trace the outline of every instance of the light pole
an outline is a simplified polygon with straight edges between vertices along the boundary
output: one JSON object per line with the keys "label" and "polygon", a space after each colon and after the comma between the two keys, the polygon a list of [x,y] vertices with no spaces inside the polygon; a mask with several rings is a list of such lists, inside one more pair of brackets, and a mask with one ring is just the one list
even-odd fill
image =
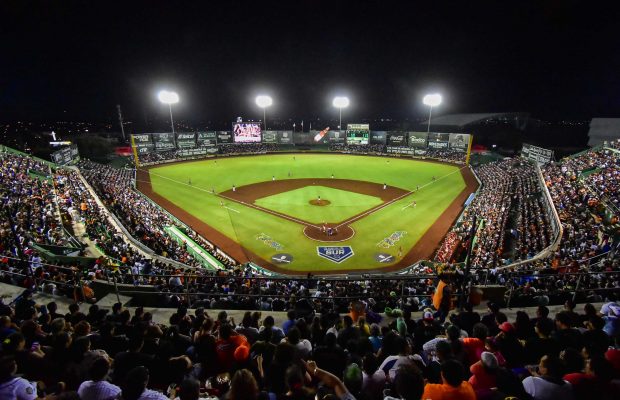
{"label": "light pole", "polygon": [[179,97],[177,93],[176,92],[166,91],[167,90],[163,90],[158,93],[158,98],[162,103],[170,105],[169,106],[170,116],[172,131],[173,135],[175,132],[171,105],[179,102]]}
{"label": "light pole", "polygon": [[265,131],[266,129],[267,131],[266,118],[266,108],[272,105],[273,101],[271,97],[266,95],[260,95],[256,97],[255,101],[258,106],[263,109],[264,117],[263,122]]}
{"label": "light pole", "polygon": [[432,112],[432,108],[437,106],[441,104],[442,100],[442,96],[440,94],[434,93],[436,94],[428,94],[424,96],[423,101],[424,104],[430,107],[429,112],[429,117],[427,129],[427,133],[431,132],[430,131],[430,127]]}
{"label": "light pole", "polygon": [[342,127],[342,108],[345,108],[349,106],[350,102],[348,98],[349,97],[339,96],[338,96],[333,99],[333,106],[339,109],[339,131],[341,131]]}

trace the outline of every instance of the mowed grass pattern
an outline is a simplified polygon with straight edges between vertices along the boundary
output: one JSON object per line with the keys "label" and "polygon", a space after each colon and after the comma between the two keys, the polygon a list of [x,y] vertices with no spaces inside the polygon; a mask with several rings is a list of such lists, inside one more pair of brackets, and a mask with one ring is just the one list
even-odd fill
{"label": "mowed grass pattern", "polygon": [[[292,254],[295,258],[294,263],[279,266],[301,272],[313,271],[319,272],[337,269],[367,270],[380,268],[387,265],[374,262],[374,253],[382,252],[396,255],[400,246],[404,255],[410,249],[465,187],[458,167],[442,164],[404,159],[332,154],[279,154],[256,156],[223,158],[159,166],[149,171],[153,190],[267,261],[273,254],[284,252]],[[210,191],[222,192],[230,189],[234,183],[237,187],[249,184],[271,180],[274,175],[276,180],[287,179],[289,171],[292,178],[329,178],[333,173],[336,178],[367,181],[394,186],[411,192],[420,186],[420,190],[352,224],[357,234],[352,238],[337,245],[351,245],[356,255],[339,264],[318,257],[316,247],[321,244],[306,238],[301,225],[231,201],[226,201],[225,207],[221,207],[219,198]],[[396,230],[408,232],[392,247],[384,248],[377,245]],[[276,250],[256,238],[261,234],[267,235],[281,246],[281,250]],[[414,199],[417,203],[416,207],[407,207]]]}
{"label": "mowed grass pattern", "polygon": [[[293,190],[275,195],[264,197],[256,200],[255,204],[311,223],[318,224],[325,222],[332,223],[344,221],[382,203],[380,198],[348,191],[316,185]],[[328,200],[331,204],[324,206],[312,205],[308,202],[319,197],[323,200]]]}

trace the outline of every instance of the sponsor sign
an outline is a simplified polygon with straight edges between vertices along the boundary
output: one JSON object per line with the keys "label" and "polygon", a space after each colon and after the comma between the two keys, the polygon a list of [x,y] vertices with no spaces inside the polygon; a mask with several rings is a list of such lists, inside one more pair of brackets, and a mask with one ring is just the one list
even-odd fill
{"label": "sponsor sign", "polygon": [[277,264],[290,264],[293,260],[293,256],[289,254],[283,253],[280,253],[276,254],[271,257],[271,261]]}
{"label": "sponsor sign", "polygon": [[554,155],[553,149],[551,150],[539,147],[524,143],[522,149],[522,156],[525,158],[536,162],[540,165],[548,163],[553,161]]}
{"label": "sponsor sign", "polygon": [[196,146],[196,134],[194,133],[177,133],[176,140],[178,149],[189,148],[195,148]]}
{"label": "sponsor sign", "polygon": [[292,144],[293,142],[293,132],[291,131],[278,131],[278,143],[281,144]]}
{"label": "sponsor sign", "polygon": [[255,236],[256,240],[263,242],[266,245],[278,251],[283,250],[284,246],[274,240],[268,235],[264,233],[260,233],[256,237]]}
{"label": "sponsor sign", "polygon": [[198,132],[197,135],[196,139],[197,143],[197,147],[213,147],[217,145],[217,136],[216,132],[212,131],[210,132]]}
{"label": "sponsor sign", "polygon": [[444,149],[448,148],[449,142],[450,134],[446,133],[428,133],[428,148],[437,149]]}
{"label": "sponsor sign", "polygon": [[79,161],[79,154],[78,150],[77,145],[72,145],[61,149],[55,152],[51,153],[51,158],[53,162],[59,165],[65,165],[72,164]]}
{"label": "sponsor sign", "polygon": [[155,151],[159,152],[163,151],[167,151],[177,149],[174,140],[174,135],[171,133],[155,133],[151,135],[155,146]]}
{"label": "sponsor sign", "polygon": [[415,149],[407,147],[399,147],[390,146],[386,147],[386,152],[392,154],[399,154],[414,155],[415,151]]}
{"label": "sponsor sign", "polygon": [[401,240],[407,233],[407,231],[395,231],[389,236],[385,238],[377,244],[378,247],[385,248],[389,248],[395,246],[397,242]]}
{"label": "sponsor sign", "polygon": [[317,254],[321,257],[325,258],[335,263],[340,263],[353,256],[354,254],[351,246],[317,246]]}
{"label": "sponsor sign", "polygon": [[151,135],[149,134],[132,134],[132,137],[137,146],[138,143],[151,143]]}
{"label": "sponsor sign", "polygon": [[408,132],[408,141],[409,147],[416,148],[426,148],[427,146],[428,135],[427,132]]}
{"label": "sponsor sign", "polygon": [[370,144],[382,144],[382,145],[386,144],[387,136],[387,132],[385,131],[371,131],[370,134]]}
{"label": "sponsor sign", "polygon": [[396,260],[394,256],[387,253],[375,253],[374,258],[376,262],[383,263],[390,263]]}
{"label": "sponsor sign", "polygon": [[393,132],[389,134],[387,143],[390,146],[398,147],[407,145],[407,136],[405,132]]}
{"label": "sponsor sign", "polygon": [[329,142],[332,143],[345,143],[345,135],[343,132],[337,131],[331,131],[330,129],[329,134]]}
{"label": "sponsor sign", "polygon": [[369,124],[347,124],[347,130],[364,130],[368,131],[369,129]]}
{"label": "sponsor sign", "polygon": [[231,132],[227,131],[217,131],[216,136],[218,145],[220,143],[233,143],[233,136]]}
{"label": "sponsor sign", "polygon": [[459,151],[463,151],[463,152],[467,151],[470,139],[470,134],[452,133],[449,136],[449,145],[450,149],[453,149]]}
{"label": "sponsor sign", "polygon": [[265,143],[277,143],[277,132],[275,131],[263,131],[262,136],[262,142]]}

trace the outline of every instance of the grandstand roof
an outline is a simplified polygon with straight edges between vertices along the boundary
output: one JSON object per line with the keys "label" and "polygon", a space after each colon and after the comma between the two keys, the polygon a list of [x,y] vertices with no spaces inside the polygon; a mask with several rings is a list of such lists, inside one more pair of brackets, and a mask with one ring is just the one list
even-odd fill
{"label": "grandstand roof", "polygon": [[[521,112],[505,112],[503,113],[479,113],[457,114],[452,114],[431,118],[431,124],[444,127],[463,128],[470,124],[483,122],[489,120],[504,120],[512,122],[518,122],[519,126],[529,119],[529,113]],[[428,120],[424,120],[424,124],[428,124]]]}
{"label": "grandstand roof", "polygon": [[589,138],[588,145],[593,146],[599,145],[605,141],[620,139],[620,118],[593,118],[590,123],[590,128],[588,134]]}

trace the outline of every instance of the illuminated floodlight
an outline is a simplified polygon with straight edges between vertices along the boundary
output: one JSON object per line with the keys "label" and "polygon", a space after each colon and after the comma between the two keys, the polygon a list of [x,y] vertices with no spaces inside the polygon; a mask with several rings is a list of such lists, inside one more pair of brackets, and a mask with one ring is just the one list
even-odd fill
{"label": "illuminated floodlight", "polygon": [[171,91],[163,90],[158,93],[158,97],[159,101],[165,104],[169,105],[170,116],[172,131],[173,135],[175,133],[172,112],[172,104],[175,104],[179,102],[179,97],[177,93]]}
{"label": "illuminated floodlight", "polygon": [[424,96],[423,101],[424,104],[430,107],[429,112],[429,116],[427,128],[427,133],[431,132],[430,131],[430,127],[432,112],[433,107],[439,106],[440,105],[442,101],[442,97],[440,94],[436,93],[434,94],[428,94]]}
{"label": "illuminated floodlight", "polygon": [[428,94],[424,96],[423,101],[424,104],[431,107],[435,107],[440,105],[442,101],[442,97],[440,94],[434,93],[436,94]]}
{"label": "illuminated floodlight", "polygon": [[345,108],[349,106],[350,102],[348,97],[340,96],[338,96],[333,99],[333,106],[340,109],[343,108]]}
{"label": "illuminated floodlight", "polygon": [[273,99],[269,96],[264,95],[260,95],[256,97],[255,101],[257,105],[261,108],[265,108],[271,106],[273,103]]}
{"label": "illuminated floodlight", "polygon": [[163,90],[158,93],[158,98],[162,103],[167,104],[175,104],[179,102],[179,97],[177,93],[171,91]]}
{"label": "illuminated floodlight", "polygon": [[339,123],[338,127],[340,131],[342,127],[342,108],[345,108],[349,106],[350,102],[348,97],[342,96],[338,96],[334,98],[332,103],[334,107],[338,108],[339,110]]}

